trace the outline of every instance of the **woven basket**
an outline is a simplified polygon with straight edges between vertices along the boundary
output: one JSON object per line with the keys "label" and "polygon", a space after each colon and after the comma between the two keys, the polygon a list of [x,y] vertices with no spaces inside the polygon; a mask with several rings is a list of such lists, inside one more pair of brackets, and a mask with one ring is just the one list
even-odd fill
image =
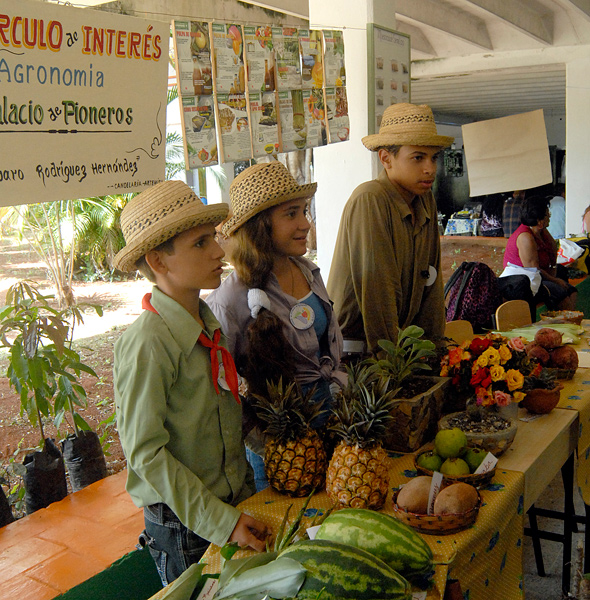
{"label": "woven basket", "polygon": [[550,323],[572,323],[580,325],[584,317],[584,313],[579,311],[561,310],[556,311],[548,311],[541,314],[540,317],[542,321],[546,321]]}
{"label": "woven basket", "polygon": [[397,498],[399,491],[393,493],[393,507],[396,518],[421,533],[440,536],[455,533],[463,530],[473,525],[477,517],[482,501],[478,491],[478,503],[474,508],[464,513],[459,514],[429,515],[408,512],[397,506]]}
{"label": "woven basket", "polygon": [[[494,469],[482,474],[456,475],[451,475],[443,474],[443,481],[447,484],[462,482],[469,484],[477,488],[484,486],[490,483],[495,473],[495,466]],[[431,450],[434,448],[426,445],[420,453],[414,456],[414,464],[417,471],[423,475],[432,476],[434,472],[418,465],[417,458],[423,453]]]}

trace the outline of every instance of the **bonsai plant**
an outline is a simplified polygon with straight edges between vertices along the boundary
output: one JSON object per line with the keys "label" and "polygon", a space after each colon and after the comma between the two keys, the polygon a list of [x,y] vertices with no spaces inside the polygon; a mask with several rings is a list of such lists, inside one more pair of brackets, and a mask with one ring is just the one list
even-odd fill
{"label": "bonsai plant", "polygon": [[378,344],[384,350],[378,357],[370,358],[366,362],[372,375],[380,379],[380,388],[391,390],[397,401],[392,408],[393,424],[389,429],[383,444],[386,449],[410,453],[435,436],[437,421],[441,417],[444,388],[449,380],[432,375],[428,377],[420,376],[431,371],[428,359],[436,356],[434,343],[422,338],[424,330],[416,325],[399,330],[396,342],[388,340],[379,340]]}
{"label": "bonsai plant", "polygon": [[[26,511],[30,513],[64,497],[67,493],[64,462],[60,450],[53,440],[45,436],[44,420],[53,417],[55,426],[59,430],[67,412],[71,414],[75,438],[84,438],[83,432],[90,430],[89,426],[75,410],[75,406],[83,406],[86,402],[86,393],[78,381],[82,371],[97,377],[91,367],[82,363],[79,355],[71,346],[74,325],[83,320],[80,306],[58,311],[49,304],[50,296],[44,296],[32,282],[22,281],[9,288],[6,295],[6,305],[0,313],[0,341],[9,351],[9,363],[6,374],[12,388],[20,395],[21,409],[27,416],[32,425],[39,427],[41,450],[26,455],[23,463],[25,467]],[[75,491],[79,485],[71,484]],[[100,306],[94,308],[101,314]]]}

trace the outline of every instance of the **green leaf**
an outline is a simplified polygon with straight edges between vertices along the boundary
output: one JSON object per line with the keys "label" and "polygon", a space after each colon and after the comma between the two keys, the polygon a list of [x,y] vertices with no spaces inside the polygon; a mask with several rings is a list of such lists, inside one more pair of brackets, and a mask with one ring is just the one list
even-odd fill
{"label": "green leaf", "polygon": [[223,589],[219,589],[214,597],[218,600],[226,599],[241,600],[251,597],[260,599],[267,595],[275,599],[294,598],[305,580],[306,570],[300,563],[290,558],[284,557],[275,560],[265,565],[253,568],[233,577]]}
{"label": "green leaf", "polygon": [[[219,588],[225,587],[230,579],[237,575],[250,569],[264,565],[279,557],[277,552],[264,552],[240,559],[226,560],[219,578]],[[228,546],[227,543],[224,548]]]}
{"label": "green leaf", "polygon": [[79,427],[77,428],[79,428],[83,430],[90,431],[91,429],[90,425],[86,422],[80,414],[74,411],[73,416],[75,424]]}
{"label": "green leaf", "polygon": [[239,544],[236,542],[228,542],[221,548],[220,553],[223,559],[230,560],[232,557],[240,548]]}
{"label": "green leaf", "polygon": [[378,345],[384,350],[388,353],[392,354],[394,353],[396,349],[396,345],[392,342],[390,340],[384,339],[380,339],[382,340],[378,340]]}

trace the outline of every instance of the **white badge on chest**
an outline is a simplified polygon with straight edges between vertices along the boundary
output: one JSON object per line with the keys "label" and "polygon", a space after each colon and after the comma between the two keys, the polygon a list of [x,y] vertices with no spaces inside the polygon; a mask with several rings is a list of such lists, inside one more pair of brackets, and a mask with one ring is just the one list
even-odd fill
{"label": "white badge on chest", "polygon": [[315,319],[315,313],[311,306],[303,303],[296,304],[291,310],[289,318],[292,325],[299,330],[306,330],[313,326]]}

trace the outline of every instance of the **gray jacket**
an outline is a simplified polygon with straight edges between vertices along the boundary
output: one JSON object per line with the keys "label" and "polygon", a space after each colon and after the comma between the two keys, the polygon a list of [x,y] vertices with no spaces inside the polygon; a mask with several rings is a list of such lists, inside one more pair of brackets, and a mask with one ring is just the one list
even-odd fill
{"label": "gray jacket", "polygon": [[[328,319],[327,341],[328,345],[324,356],[317,358],[320,350],[319,343],[313,327],[306,330],[297,330],[291,323],[289,317],[292,307],[298,303],[297,299],[284,293],[281,289],[276,278],[272,272],[264,290],[270,299],[271,311],[281,318],[284,324],[284,332],[287,339],[292,345],[298,358],[296,369],[296,377],[300,384],[312,383],[321,378],[344,386],[346,379],[345,373],[339,369],[342,350],[342,335],[318,267],[306,258],[292,257],[291,259],[300,267],[312,290],[321,300]],[[253,320],[248,305],[248,289],[234,272],[223,281],[220,287],[212,292],[205,300],[219,321],[228,341],[227,346],[238,364],[247,352],[247,328]]]}

